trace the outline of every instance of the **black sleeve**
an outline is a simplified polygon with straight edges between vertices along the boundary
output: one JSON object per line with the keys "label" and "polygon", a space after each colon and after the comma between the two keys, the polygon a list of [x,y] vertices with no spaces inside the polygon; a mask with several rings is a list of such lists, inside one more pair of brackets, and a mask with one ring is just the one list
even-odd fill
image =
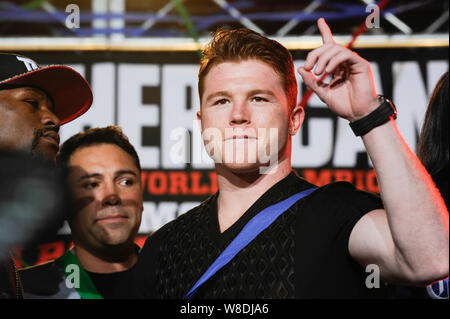
{"label": "black sleeve", "polygon": [[357,189],[351,184],[344,181],[327,185],[314,192],[305,204],[299,216],[300,221],[297,225],[296,237],[296,298],[384,298],[386,293],[385,289],[366,289],[365,280],[367,275],[364,268],[350,256],[348,246],[350,235],[355,225],[361,217],[373,210],[382,208],[382,200],[377,196]]}
{"label": "black sleeve", "polygon": [[132,281],[132,293],[134,298],[157,299],[159,296],[157,289],[158,261],[159,261],[160,247],[163,240],[164,227],[152,234],[147,238],[143,247],[140,252],[138,261],[133,270]]}
{"label": "black sleeve", "polygon": [[332,236],[335,246],[335,248],[349,256],[348,244],[351,233],[357,222],[367,213],[376,209],[383,209],[382,200],[378,195],[357,189],[351,184],[347,182],[336,182],[323,187],[321,191],[312,199],[311,204],[319,208],[320,214],[322,214],[321,218],[327,226],[324,226],[329,235]]}

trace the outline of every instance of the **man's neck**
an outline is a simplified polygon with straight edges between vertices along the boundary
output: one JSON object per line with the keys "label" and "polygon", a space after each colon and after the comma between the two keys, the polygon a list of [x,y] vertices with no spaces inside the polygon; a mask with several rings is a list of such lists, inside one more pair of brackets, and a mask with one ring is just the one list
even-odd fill
{"label": "man's neck", "polygon": [[260,174],[258,170],[254,172],[246,173],[234,173],[223,167],[216,168],[219,191],[218,204],[218,217],[220,232],[222,233],[237,221],[256,201],[260,197],[269,189],[288,175],[292,169],[289,161],[278,163],[278,166],[272,168],[265,174]]}
{"label": "man's neck", "polygon": [[100,254],[96,254],[80,245],[75,245],[74,249],[76,256],[85,270],[96,273],[113,273],[128,270],[136,264],[138,256],[135,246],[132,244],[125,247],[121,247],[115,250]]}

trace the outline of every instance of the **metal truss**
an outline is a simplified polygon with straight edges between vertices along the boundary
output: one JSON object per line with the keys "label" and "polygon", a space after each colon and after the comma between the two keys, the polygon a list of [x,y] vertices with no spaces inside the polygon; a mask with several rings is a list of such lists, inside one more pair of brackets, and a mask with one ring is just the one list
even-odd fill
{"label": "metal truss", "polygon": [[[355,29],[375,12],[377,2],[370,0],[343,0],[337,1],[309,0],[145,0],[6,0],[0,2],[0,48],[7,49],[12,45],[37,49],[78,47],[84,49],[137,49],[148,50],[155,49],[182,50],[199,49],[194,43],[200,44],[206,42],[211,32],[219,28],[245,27],[278,39],[289,46],[302,48],[316,45],[319,34],[314,21],[319,17],[324,16],[332,27],[334,34],[343,39],[354,33]],[[389,2],[379,15],[379,25],[368,29],[363,37],[358,40],[356,46],[364,47],[390,45],[448,46],[448,28],[449,12],[447,0],[432,0],[414,1],[398,0]],[[69,10],[69,5],[75,5],[79,10],[79,27],[68,27],[67,21],[74,12]]]}

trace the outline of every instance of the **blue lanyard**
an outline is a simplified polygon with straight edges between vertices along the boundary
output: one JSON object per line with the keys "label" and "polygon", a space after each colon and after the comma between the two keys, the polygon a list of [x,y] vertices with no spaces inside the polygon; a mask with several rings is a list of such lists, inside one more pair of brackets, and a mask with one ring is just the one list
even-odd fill
{"label": "blue lanyard", "polygon": [[318,188],[315,187],[296,194],[276,204],[270,206],[264,209],[251,219],[242,230],[226,248],[206,271],[186,295],[183,299],[190,299],[200,286],[224,266],[229,262],[261,232],[272,224],[279,216],[290,208],[294,204],[302,198],[308,195]]}

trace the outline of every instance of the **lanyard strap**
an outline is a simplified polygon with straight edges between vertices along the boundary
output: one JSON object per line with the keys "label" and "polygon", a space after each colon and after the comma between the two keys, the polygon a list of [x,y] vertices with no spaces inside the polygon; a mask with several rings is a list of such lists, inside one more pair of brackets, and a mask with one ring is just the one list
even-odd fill
{"label": "lanyard strap", "polygon": [[99,292],[98,292],[91,279],[84,269],[80,264],[79,261],[73,252],[69,250],[62,256],[57,260],[61,262],[62,267],[62,271],[66,274],[66,267],[69,265],[74,265],[78,266],[79,274],[80,278],[79,279],[79,285],[74,287],[78,293],[81,297],[81,299],[103,299]]}
{"label": "lanyard strap", "polygon": [[277,218],[299,200],[313,192],[318,187],[314,187],[296,194],[276,204],[270,206],[261,211],[250,220],[241,231],[212,264],[186,295],[183,299],[190,299],[200,286],[230,261],[261,232],[272,224]]}

